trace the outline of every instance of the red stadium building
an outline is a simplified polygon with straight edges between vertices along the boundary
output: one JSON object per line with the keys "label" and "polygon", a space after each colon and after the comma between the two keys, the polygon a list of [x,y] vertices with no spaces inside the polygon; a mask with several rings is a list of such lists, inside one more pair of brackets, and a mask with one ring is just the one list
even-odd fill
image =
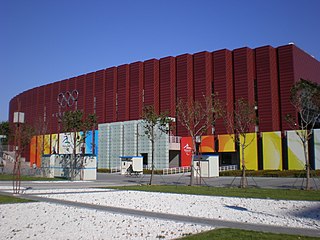
{"label": "red stadium building", "polygon": [[[9,121],[13,123],[13,113],[18,111],[18,101],[21,105],[19,110],[25,113],[25,121],[31,124],[43,119],[47,124],[47,134],[60,132],[58,120],[59,112],[74,109],[81,109],[86,113],[96,113],[99,123],[106,123],[119,122],[139,119],[144,105],[153,105],[158,112],[168,111],[172,117],[176,117],[176,103],[178,98],[200,100],[204,94],[218,93],[220,99],[227,103],[227,109],[231,111],[237,98],[245,98],[251,103],[256,103],[259,122],[259,132],[269,132],[290,130],[283,116],[296,113],[290,102],[290,87],[301,78],[320,83],[320,62],[293,44],[276,47],[264,46],[253,49],[247,47],[231,50],[224,49],[212,52],[201,52],[193,54],[185,54],[174,57],[169,56],[159,59],[153,59],[112,67],[63,80],[28,90],[17,95],[10,101],[9,116]],[[61,109],[57,101],[58,95],[74,91],[78,92],[76,104],[70,103],[69,107]],[[223,121],[219,118],[214,129],[216,134],[227,134]],[[178,120],[175,135],[183,137],[189,135]]]}

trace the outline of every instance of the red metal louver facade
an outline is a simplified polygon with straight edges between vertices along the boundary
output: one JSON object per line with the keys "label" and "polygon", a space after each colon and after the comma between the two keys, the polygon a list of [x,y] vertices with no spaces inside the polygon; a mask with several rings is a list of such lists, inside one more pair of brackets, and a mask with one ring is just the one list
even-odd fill
{"label": "red metal louver facade", "polygon": [[[82,110],[87,114],[96,112],[99,123],[133,120],[141,118],[143,106],[154,105],[157,112],[167,111],[171,117],[176,117],[176,104],[178,99],[203,101],[203,95],[210,96],[213,92],[226,105],[227,111],[232,111],[236,99],[243,98],[257,105],[257,112],[259,120],[259,131],[281,131],[289,129],[285,120],[285,114],[296,114],[290,102],[290,87],[301,78],[320,83],[320,62],[294,45],[287,45],[279,47],[264,46],[253,49],[247,47],[236,49],[232,51],[225,49],[212,52],[201,52],[193,54],[185,54],[174,57],[165,57],[158,60],[154,59],[109,68],[90,73],[27,90],[14,97],[10,102],[9,115],[9,121],[13,122],[13,114],[18,108],[18,101],[21,101],[21,111],[25,112],[26,123],[35,124],[40,119],[45,119],[47,126],[47,133],[56,133],[62,130],[58,120],[61,113],[76,108]],[[57,101],[59,93],[71,92],[76,89],[79,94],[76,102],[73,106],[61,107]],[[226,134],[223,119],[219,119],[215,126],[215,134]],[[176,134],[180,136],[187,136],[189,132],[177,121]],[[208,134],[212,132],[209,128]]]}

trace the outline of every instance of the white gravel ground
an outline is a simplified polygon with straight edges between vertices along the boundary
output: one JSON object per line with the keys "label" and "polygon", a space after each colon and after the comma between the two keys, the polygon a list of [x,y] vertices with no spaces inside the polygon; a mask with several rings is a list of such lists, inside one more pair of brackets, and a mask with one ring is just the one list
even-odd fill
{"label": "white gravel ground", "polygon": [[[66,189],[64,190],[26,190],[26,193],[51,198],[100,205],[148,211],[233,221],[301,228],[320,229],[320,202],[270,200],[188,195],[140,192],[134,191],[121,191],[94,189]],[[195,233],[212,229],[212,227],[141,217],[118,214],[80,208],[38,202],[34,203],[12,204],[0,205],[0,233],[1,239],[119,239],[156,239],[160,238],[171,239],[191,233]]]}

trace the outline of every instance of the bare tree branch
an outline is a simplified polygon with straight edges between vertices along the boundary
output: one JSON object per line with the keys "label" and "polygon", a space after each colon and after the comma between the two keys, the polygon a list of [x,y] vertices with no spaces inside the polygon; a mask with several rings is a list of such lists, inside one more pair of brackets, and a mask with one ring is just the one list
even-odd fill
{"label": "bare tree branch", "polygon": [[[306,189],[309,190],[310,188],[310,163],[308,153],[307,144],[310,139],[312,135],[312,131],[317,123],[319,123],[320,117],[320,85],[304,79],[301,79],[293,85],[291,89],[291,97],[290,99],[292,104],[295,108],[298,114],[298,119],[288,114],[285,119],[286,119],[292,129],[296,130],[296,133],[303,145],[306,169],[307,180],[306,183]],[[298,129],[302,131],[298,131]]]}

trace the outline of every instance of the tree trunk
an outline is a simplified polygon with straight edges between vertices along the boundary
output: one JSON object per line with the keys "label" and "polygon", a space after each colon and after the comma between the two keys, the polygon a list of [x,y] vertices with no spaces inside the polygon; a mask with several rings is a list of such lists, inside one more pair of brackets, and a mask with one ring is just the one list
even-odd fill
{"label": "tree trunk", "polygon": [[154,172],[154,128],[152,128],[151,136],[152,136],[151,142],[152,148],[152,153],[151,151],[152,155],[151,157],[152,161],[151,159],[152,165],[150,180],[149,185],[152,185],[152,183]]}
{"label": "tree trunk", "polygon": [[303,144],[304,150],[304,154],[306,165],[306,190],[310,190],[310,167],[308,154],[307,147],[307,141],[304,141]]}
{"label": "tree trunk", "polygon": [[245,148],[244,144],[241,144],[242,158],[241,162],[242,166],[242,173],[240,187],[242,188],[246,188],[247,186],[246,171],[245,163],[244,152]]}
{"label": "tree trunk", "polygon": [[73,132],[73,155],[70,160],[71,160],[71,180],[73,181],[75,178],[76,157],[76,143],[77,139],[76,132]]}
{"label": "tree trunk", "polygon": [[188,185],[193,186],[194,184],[194,171],[195,173],[194,168],[194,160],[195,152],[197,151],[193,150],[196,148],[195,142],[195,138],[194,140],[195,137],[192,137],[193,143],[192,156],[191,165],[191,169],[190,184]]}

